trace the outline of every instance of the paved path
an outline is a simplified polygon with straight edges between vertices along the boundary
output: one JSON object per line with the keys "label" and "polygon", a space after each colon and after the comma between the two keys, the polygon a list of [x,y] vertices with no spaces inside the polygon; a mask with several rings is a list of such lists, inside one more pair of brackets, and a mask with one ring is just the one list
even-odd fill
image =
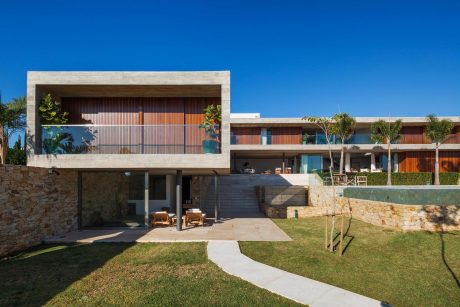
{"label": "paved path", "polygon": [[244,255],[240,251],[238,242],[234,241],[210,241],[208,244],[208,258],[229,274],[239,277],[260,287],[295,301],[315,307],[346,306],[355,306],[360,307],[367,306],[384,306],[381,302],[346,290],[284,271],[255,261]]}
{"label": "paved path", "polygon": [[291,238],[269,219],[265,217],[254,217],[252,218],[227,218],[218,223],[215,223],[210,226],[202,227],[191,227],[185,228],[180,232],[176,231],[175,227],[170,227],[150,229],[128,229],[124,228],[112,229],[89,229],[81,231],[74,231],[64,235],[51,237],[45,240],[46,243],[58,243],[81,242],[89,243],[96,242],[189,242],[200,241],[223,240],[252,241],[291,241]]}

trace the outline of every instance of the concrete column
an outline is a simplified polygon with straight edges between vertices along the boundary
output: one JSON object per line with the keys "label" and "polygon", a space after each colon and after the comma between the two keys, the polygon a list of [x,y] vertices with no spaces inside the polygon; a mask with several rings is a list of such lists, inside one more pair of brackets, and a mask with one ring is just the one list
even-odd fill
{"label": "concrete column", "polygon": [[282,174],[286,173],[285,172],[285,153],[283,153],[282,160]]}
{"label": "concrete column", "polygon": [[297,156],[294,156],[293,167],[293,173],[296,174],[297,172]]}
{"label": "concrete column", "polygon": [[177,170],[176,175],[176,219],[177,217],[176,226],[176,230],[181,232],[182,228],[182,170]]}
{"label": "concrete column", "polygon": [[144,223],[147,228],[149,225],[149,172],[147,171],[145,172],[144,189]]}
{"label": "concrete column", "polygon": [[215,192],[214,190],[215,196],[215,219],[216,223],[219,219],[220,217],[220,178],[217,173],[215,173],[214,180],[214,184]]}
{"label": "concrete column", "polygon": [[375,171],[376,169],[376,164],[375,153],[371,153],[371,165],[370,167],[371,171]]}
{"label": "concrete column", "polygon": [[351,170],[351,154],[349,153],[345,153],[345,172],[350,172]]}

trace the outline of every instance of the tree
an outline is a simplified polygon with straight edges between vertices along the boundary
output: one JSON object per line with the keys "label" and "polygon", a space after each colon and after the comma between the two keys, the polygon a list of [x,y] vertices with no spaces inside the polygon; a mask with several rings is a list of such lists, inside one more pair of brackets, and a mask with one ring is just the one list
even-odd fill
{"label": "tree", "polygon": [[204,115],[205,115],[203,121],[199,126],[200,128],[204,128],[206,132],[210,137],[214,139],[218,138],[219,134],[218,132],[220,127],[219,127],[221,123],[221,105],[217,105],[211,104],[206,107],[203,111],[205,112]]}
{"label": "tree", "polygon": [[8,149],[8,154],[6,159],[6,163],[8,164],[21,165],[26,165],[26,154],[25,149],[21,147],[21,137],[19,136],[13,147]]}
{"label": "tree", "polygon": [[330,252],[333,252],[334,246],[333,242],[335,227],[335,222],[336,200],[336,194],[333,176],[333,161],[331,145],[332,141],[334,123],[332,118],[324,117],[306,117],[308,116],[302,118],[302,119],[314,124],[324,132],[327,143],[330,161],[329,170],[329,174],[333,191],[332,217],[332,225],[330,233],[330,245],[329,243]]}
{"label": "tree", "polygon": [[402,126],[402,120],[398,119],[393,122],[382,120],[375,122],[371,125],[371,139],[376,142],[382,144],[386,143],[387,145],[388,156],[387,167],[387,185],[392,185],[391,176],[391,144],[397,141],[400,137],[400,133]]}
{"label": "tree", "polygon": [[5,164],[7,160],[8,148],[9,140],[13,134],[18,132],[23,131],[26,125],[26,97],[22,96],[23,97],[14,98],[9,102],[5,104],[0,103],[0,163]]}
{"label": "tree", "polygon": [[43,151],[48,154],[64,153],[68,142],[73,143],[73,139],[70,133],[63,131],[64,129],[59,126],[67,123],[68,112],[62,112],[61,105],[58,101],[53,100],[50,94],[48,94],[42,97],[38,110],[40,115],[41,122],[44,126],[43,129],[46,135],[43,140]]}
{"label": "tree", "polygon": [[341,144],[341,148],[340,165],[339,174],[343,174],[344,155],[345,147],[344,145],[346,141],[352,137],[355,129],[356,123],[355,119],[346,113],[338,113],[340,114],[335,114],[332,118],[334,122],[332,126],[332,133],[340,138]]}
{"label": "tree", "polygon": [[44,125],[59,125],[67,123],[68,119],[67,120],[68,112],[61,112],[61,104],[57,101],[53,100],[50,94],[46,94],[42,99],[38,108],[41,119],[41,123]]}
{"label": "tree", "polygon": [[434,185],[440,185],[439,172],[439,146],[444,142],[451,132],[454,126],[451,121],[446,119],[440,120],[433,114],[431,114],[426,117],[428,123],[425,131],[425,135],[435,144],[435,176]]}

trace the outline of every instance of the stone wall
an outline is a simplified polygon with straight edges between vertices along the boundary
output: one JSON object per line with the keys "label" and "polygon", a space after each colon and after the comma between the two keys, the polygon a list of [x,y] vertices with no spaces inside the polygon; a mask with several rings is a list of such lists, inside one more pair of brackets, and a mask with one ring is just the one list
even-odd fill
{"label": "stone wall", "polygon": [[126,216],[128,212],[129,178],[120,172],[84,172],[82,175],[82,226],[100,226],[105,222],[114,220]]}
{"label": "stone wall", "polygon": [[338,200],[340,206],[346,210],[350,207],[353,218],[355,218],[374,225],[406,231],[443,231],[460,230],[460,206],[451,205],[447,206],[437,205],[415,205],[399,204],[359,199],[340,197]]}
{"label": "stone wall", "polygon": [[[448,206],[440,205],[431,205],[399,204],[343,197],[338,196],[335,198],[336,204],[336,212],[344,212],[346,215],[351,213],[352,217],[374,225],[406,231],[441,231],[460,230],[460,207],[453,205]],[[309,188],[309,206],[289,206],[287,209],[287,218],[294,218],[296,209],[299,217],[305,217],[320,216],[331,213],[333,209],[332,205],[334,200],[333,187],[329,186],[313,186]],[[336,191],[340,192],[340,188],[336,187]]]}
{"label": "stone wall", "polygon": [[78,175],[76,171],[66,170],[59,170],[55,173],[49,174],[48,169],[9,165],[0,167],[0,256],[24,249],[41,243],[47,237],[63,234],[78,228]]}

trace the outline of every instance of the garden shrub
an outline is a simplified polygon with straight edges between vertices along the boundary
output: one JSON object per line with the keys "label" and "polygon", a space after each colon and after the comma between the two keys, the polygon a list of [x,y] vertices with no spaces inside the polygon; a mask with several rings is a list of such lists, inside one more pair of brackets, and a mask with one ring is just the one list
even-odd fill
{"label": "garden shrub", "polygon": [[459,180],[460,174],[460,173],[456,172],[446,172],[444,173],[440,173],[440,181],[441,185],[457,185]]}
{"label": "garden shrub", "polygon": [[[428,172],[421,172],[417,173],[413,172],[400,172],[396,173],[392,173],[392,185],[429,185],[433,184],[434,180],[434,173]],[[361,176],[366,176],[367,178],[368,185],[372,186],[379,185],[386,185],[387,181],[387,174],[385,170],[384,172],[374,173],[363,172],[355,173],[347,173],[347,176],[351,177],[356,175]],[[443,173],[440,173],[440,179],[441,185],[457,185],[460,177],[460,173],[456,172],[447,172]],[[328,176],[329,176],[329,172],[318,172],[318,175],[323,179]]]}

